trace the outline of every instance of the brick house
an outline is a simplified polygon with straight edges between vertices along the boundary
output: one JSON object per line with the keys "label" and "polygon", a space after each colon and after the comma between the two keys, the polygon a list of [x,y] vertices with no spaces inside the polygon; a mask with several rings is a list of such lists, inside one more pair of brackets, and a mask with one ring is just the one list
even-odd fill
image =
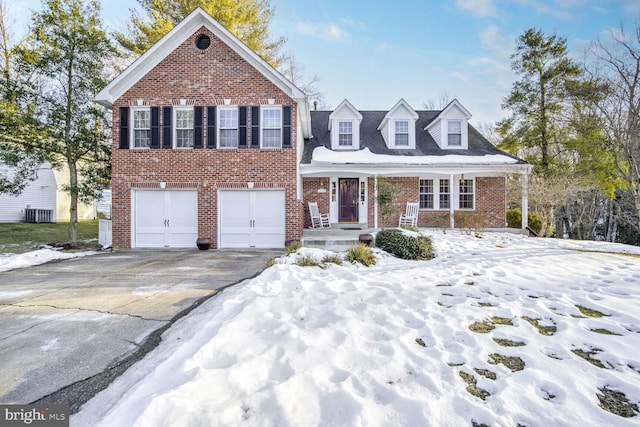
{"label": "brick house", "polygon": [[[528,164],[495,149],[466,122],[470,116],[456,100],[441,112],[415,112],[402,100],[388,112],[359,112],[346,100],[332,112],[311,112],[306,95],[199,7],[97,94],[96,101],[113,111],[112,184],[112,230],[114,247],[195,247],[196,238],[210,238],[214,248],[283,247],[286,240],[299,239],[309,222],[306,201],[317,201],[335,223],[377,224],[375,196],[377,175],[384,175],[404,186],[397,204],[421,200],[420,226],[430,226],[433,214],[463,209],[489,215],[494,226],[505,226],[505,173],[528,173]],[[444,179],[449,181],[450,208],[445,207]],[[449,132],[449,146],[438,139]]]}

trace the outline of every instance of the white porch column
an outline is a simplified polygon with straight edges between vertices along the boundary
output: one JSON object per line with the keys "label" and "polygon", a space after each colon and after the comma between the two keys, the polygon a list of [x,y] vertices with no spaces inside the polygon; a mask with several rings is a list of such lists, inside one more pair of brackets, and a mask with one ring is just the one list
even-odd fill
{"label": "white porch column", "polygon": [[522,229],[525,230],[528,226],[528,178],[529,172],[525,170],[522,174],[521,179],[522,200],[521,202],[522,206],[521,210],[522,214]]}
{"label": "white porch column", "polygon": [[450,228],[453,229],[455,228],[454,209],[454,196],[455,192],[454,181],[454,175],[450,173],[450,181],[449,185],[450,189],[450,213],[449,211],[450,217]]}
{"label": "white porch column", "polygon": [[374,228],[378,230],[378,176],[374,174]]}

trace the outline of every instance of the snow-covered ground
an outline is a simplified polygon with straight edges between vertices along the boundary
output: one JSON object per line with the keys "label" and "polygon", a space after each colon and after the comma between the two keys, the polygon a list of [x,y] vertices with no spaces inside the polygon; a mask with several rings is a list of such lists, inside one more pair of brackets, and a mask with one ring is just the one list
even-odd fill
{"label": "snow-covered ground", "polygon": [[[601,409],[598,397],[605,390],[620,391],[633,404],[640,406],[640,248],[614,244],[531,238],[512,234],[486,233],[482,239],[458,232],[432,232],[438,257],[429,261],[402,261],[377,251],[377,265],[370,267],[348,264],[305,268],[292,264],[300,254],[323,258],[325,251],[306,249],[284,259],[257,277],[223,291],[166,331],[162,344],[84,406],[70,421],[73,426],[462,426],[480,425],[501,426],[609,426],[640,425],[640,414],[627,419]],[[519,357],[524,366],[509,368],[491,361],[502,356]],[[481,322],[494,329],[487,333],[473,332],[469,326]]]}
{"label": "snow-covered ground", "polygon": [[56,260],[67,259],[95,254],[97,253],[92,251],[76,252],[64,252],[51,248],[44,248],[20,254],[12,254],[8,253],[4,254],[0,253],[0,272],[6,271],[18,268],[23,268],[41,264]]}

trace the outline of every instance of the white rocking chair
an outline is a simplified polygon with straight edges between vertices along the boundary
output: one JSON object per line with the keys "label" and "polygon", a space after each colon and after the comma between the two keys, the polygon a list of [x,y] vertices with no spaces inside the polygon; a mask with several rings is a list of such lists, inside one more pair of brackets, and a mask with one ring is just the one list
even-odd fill
{"label": "white rocking chair", "polygon": [[415,227],[417,226],[418,215],[419,207],[419,203],[408,202],[406,205],[406,212],[400,215],[399,222],[399,227],[405,225],[409,225]]}
{"label": "white rocking chair", "polygon": [[317,202],[308,202],[312,226],[314,228],[329,228],[331,227],[329,218],[329,214],[320,214]]}

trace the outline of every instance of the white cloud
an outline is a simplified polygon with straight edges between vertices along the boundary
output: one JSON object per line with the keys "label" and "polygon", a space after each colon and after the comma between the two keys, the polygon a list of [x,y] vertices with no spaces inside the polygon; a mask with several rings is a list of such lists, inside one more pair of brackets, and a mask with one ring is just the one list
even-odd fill
{"label": "white cloud", "polygon": [[316,23],[305,21],[298,21],[296,24],[296,31],[303,34],[328,40],[343,40],[348,38],[348,33],[339,26],[335,24],[321,23]]}
{"label": "white cloud", "polygon": [[467,11],[478,17],[496,16],[496,9],[493,3],[493,0],[456,0],[456,6],[460,9]]}
{"label": "white cloud", "polygon": [[465,74],[461,72],[456,71],[451,73],[451,76],[455,78],[460,80],[465,81],[469,80],[469,77]]}

